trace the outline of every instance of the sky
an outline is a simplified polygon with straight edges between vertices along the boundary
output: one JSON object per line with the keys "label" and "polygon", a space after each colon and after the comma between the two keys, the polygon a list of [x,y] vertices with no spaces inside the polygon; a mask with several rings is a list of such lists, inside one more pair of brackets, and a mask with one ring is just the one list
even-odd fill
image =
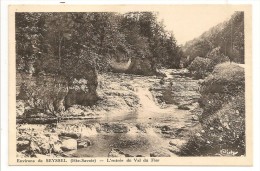
{"label": "sky", "polygon": [[158,11],[158,16],[159,20],[163,20],[165,27],[166,25],[165,29],[169,31],[172,31],[176,39],[178,44],[185,44],[185,42],[193,39],[201,35],[201,34],[209,29],[214,26],[230,18],[231,16],[235,11],[234,9],[227,7],[220,7],[204,6],[203,8],[199,7],[195,7],[193,6],[192,8],[188,8],[178,7],[175,8],[162,10]]}

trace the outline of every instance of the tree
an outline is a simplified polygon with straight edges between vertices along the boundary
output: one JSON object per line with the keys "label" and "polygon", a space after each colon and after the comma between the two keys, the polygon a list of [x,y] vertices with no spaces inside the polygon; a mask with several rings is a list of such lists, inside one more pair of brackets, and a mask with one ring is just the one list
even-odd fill
{"label": "tree", "polygon": [[45,51],[46,46],[44,43],[44,38],[46,33],[46,29],[44,26],[44,16],[40,13],[16,13],[15,15],[16,37],[16,55],[17,63],[16,61],[17,69],[19,70],[28,72],[32,73],[34,69],[33,65],[35,60],[37,60]]}
{"label": "tree", "polygon": [[226,21],[215,26],[210,29],[197,38],[186,43],[184,47],[182,48],[185,56],[190,58],[187,64],[188,66],[196,56],[206,57],[208,53],[214,49],[220,47],[219,52],[228,57],[230,61],[233,61],[239,63],[244,63],[244,12],[235,12],[228,21]]}

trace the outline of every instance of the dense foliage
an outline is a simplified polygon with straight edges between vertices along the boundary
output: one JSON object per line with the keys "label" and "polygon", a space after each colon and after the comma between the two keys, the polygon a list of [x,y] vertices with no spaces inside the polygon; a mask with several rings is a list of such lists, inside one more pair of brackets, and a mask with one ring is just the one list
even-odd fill
{"label": "dense foliage", "polygon": [[211,67],[212,60],[207,58],[197,57],[191,62],[191,63],[188,67],[188,68],[191,73],[196,79],[200,79],[203,78],[208,75],[209,72],[212,71],[212,65]]}
{"label": "dense foliage", "polygon": [[[182,54],[180,47],[177,46],[174,36],[166,31],[162,23],[158,22],[157,15],[151,12],[138,12],[122,14],[109,12],[101,12],[97,13],[94,12],[90,13],[16,13],[16,45],[17,69],[21,71],[26,71],[30,73],[43,73],[61,74],[67,77],[72,77],[85,73],[84,68],[89,71],[89,68],[101,70],[107,70],[109,67],[109,61],[113,58],[119,60],[126,60],[132,58],[148,59],[151,63],[154,69],[159,66],[174,67],[179,67],[180,59]],[[79,63],[84,66],[77,69]]]}
{"label": "dense foliage", "polygon": [[182,48],[184,52],[185,57],[181,59],[184,65],[184,66],[188,66],[197,56],[206,58],[215,48],[219,48],[220,56],[224,56],[228,57],[231,62],[244,63],[244,12],[235,12],[228,21],[221,23],[214,27],[204,33],[199,37],[186,43]]}

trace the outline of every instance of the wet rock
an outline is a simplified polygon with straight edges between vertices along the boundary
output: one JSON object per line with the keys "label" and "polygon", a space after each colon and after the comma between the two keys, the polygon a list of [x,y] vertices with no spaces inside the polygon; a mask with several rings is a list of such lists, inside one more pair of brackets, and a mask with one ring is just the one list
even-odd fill
{"label": "wet rock", "polygon": [[90,140],[82,140],[84,141],[79,141],[77,147],[80,148],[85,148],[89,146],[91,146],[91,144]]}
{"label": "wet rock", "polygon": [[166,125],[161,127],[161,131],[170,131],[172,129],[168,126]]}
{"label": "wet rock", "polygon": [[136,157],[144,157],[146,156],[140,155],[136,155]]}
{"label": "wet rock", "polygon": [[62,153],[63,152],[61,148],[62,144],[61,142],[57,142],[53,144],[53,149],[51,150],[55,153]]}
{"label": "wet rock", "polygon": [[190,106],[189,108],[188,105],[184,104],[183,105],[179,105],[178,108],[178,109],[185,110],[190,110]]}
{"label": "wet rock", "polygon": [[58,134],[51,134],[49,137],[49,143],[52,144],[53,144],[59,141],[59,139]]}
{"label": "wet rock", "polygon": [[32,141],[31,140],[30,146],[30,150],[34,151],[36,153],[40,154],[41,152],[41,150],[36,142]]}
{"label": "wet rock", "polygon": [[63,153],[59,154],[62,156],[60,157],[73,157],[72,154]]}
{"label": "wet rock", "polygon": [[30,145],[30,141],[28,140],[19,140],[18,142],[17,140],[16,147],[18,152],[21,151],[29,149]]}
{"label": "wet rock", "polygon": [[178,139],[174,139],[170,141],[169,144],[173,146],[177,146],[175,147],[180,148],[188,142],[185,140]]}
{"label": "wet rock", "polygon": [[199,121],[199,117],[196,115],[192,115],[192,120],[195,121]]}
{"label": "wet rock", "polygon": [[75,139],[79,139],[81,136],[81,134],[79,133],[65,132],[63,132],[59,134],[59,136],[64,137],[69,137]]}
{"label": "wet rock", "polygon": [[108,157],[126,157],[124,153],[118,149],[116,148],[114,148],[109,152]]}
{"label": "wet rock", "polygon": [[64,151],[69,151],[78,149],[77,148],[77,141],[74,139],[66,139],[62,141],[61,149]]}
{"label": "wet rock", "polygon": [[45,142],[43,143],[39,146],[41,150],[41,154],[49,154],[51,149],[51,147],[49,143],[47,142]]}
{"label": "wet rock", "polygon": [[162,136],[169,139],[175,139],[176,137],[172,132],[171,134],[166,134]]}
{"label": "wet rock", "polygon": [[179,148],[175,146],[169,146],[168,150],[173,153],[177,154],[181,151],[180,148]]}
{"label": "wet rock", "polygon": [[125,154],[125,157],[135,157],[129,154]]}
{"label": "wet rock", "polygon": [[161,149],[159,149],[150,153],[150,157],[171,157],[171,155],[167,150]]}

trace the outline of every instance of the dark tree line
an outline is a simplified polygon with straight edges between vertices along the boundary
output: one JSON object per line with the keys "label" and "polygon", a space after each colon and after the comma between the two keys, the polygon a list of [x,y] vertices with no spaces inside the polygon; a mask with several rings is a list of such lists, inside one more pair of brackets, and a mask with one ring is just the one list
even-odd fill
{"label": "dark tree line", "polygon": [[90,69],[105,71],[109,68],[109,61],[113,58],[120,60],[126,60],[130,58],[135,58],[148,59],[153,64],[153,68],[160,66],[175,68],[179,67],[180,61],[182,54],[181,50],[178,46],[173,35],[165,30],[163,24],[157,20],[157,14],[150,12],[134,12],[123,14],[108,12],[92,12],[90,13],[16,13],[16,51],[17,67],[18,71],[23,71],[35,74],[40,73],[60,74],[69,77],[80,76]]}

